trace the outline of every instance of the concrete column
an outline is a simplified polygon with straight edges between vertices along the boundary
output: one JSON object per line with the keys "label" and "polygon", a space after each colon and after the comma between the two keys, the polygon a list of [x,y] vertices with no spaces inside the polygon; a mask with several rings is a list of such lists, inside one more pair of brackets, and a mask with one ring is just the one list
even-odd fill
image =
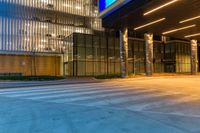
{"label": "concrete column", "polygon": [[64,54],[60,56],[60,76],[64,76],[64,61],[63,63],[64,59]]}
{"label": "concrete column", "polygon": [[120,32],[120,51],[121,67],[121,77],[124,78],[128,77],[128,30],[129,29],[125,28],[123,29],[122,29],[118,32]]}
{"label": "concrete column", "polygon": [[165,36],[161,36],[161,40],[163,44],[166,44],[167,42],[167,37]]}
{"label": "concrete column", "polygon": [[198,69],[198,62],[197,47],[197,40],[191,40],[191,74],[193,75],[197,75]]}
{"label": "concrete column", "polygon": [[146,55],[145,53],[146,57],[146,75],[148,76],[152,76],[153,72],[153,34],[151,33],[143,35],[145,36],[145,47]]}

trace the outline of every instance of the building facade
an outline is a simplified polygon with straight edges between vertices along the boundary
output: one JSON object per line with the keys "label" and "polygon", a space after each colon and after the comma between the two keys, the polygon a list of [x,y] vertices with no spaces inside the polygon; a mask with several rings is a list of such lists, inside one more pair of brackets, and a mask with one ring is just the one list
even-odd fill
{"label": "building facade", "polygon": [[[153,3],[151,6],[155,7],[153,1],[139,0],[120,0],[126,3],[120,6],[117,0],[100,0],[99,5],[103,4],[103,7],[98,8],[98,0],[0,0],[0,75],[29,75],[33,76],[37,75],[66,76],[86,76],[109,75],[119,75],[125,72],[128,74],[146,74],[149,70],[150,76],[153,73],[190,73],[193,67],[191,62],[197,62],[196,54],[191,50],[191,44],[189,40],[183,39],[176,39],[180,36],[163,37],[159,32],[164,28],[169,27],[169,24],[161,28],[149,27],[143,31],[134,30],[135,23],[138,25],[145,22],[147,18],[140,17],[141,11],[137,12],[132,10],[146,4]],[[115,5],[119,6],[114,12],[110,13],[107,9]],[[158,34],[154,36],[150,34],[143,34],[149,30]],[[139,14],[137,19],[131,19]],[[123,17],[125,11],[128,15]],[[146,27],[144,25],[135,29]],[[195,49],[200,47],[195,44]],[[195,59],[192,59],[192,54]],[[99,10],[101,18],[99,16]],[[164,21],[165,19],[160,20]]]}
{"label": "building facade", "polygon": [[[131,37],[129,33],[133,31],[135,35],[142,35],[144,48],[145,68],[144,68],[146,76],[152,76],[156,72],[163,66],[164,70],[163,72],[176,72],[183,73],[187,72],[193,75],[197,75],[199,68],[199,46],[198,42],[200,39],[200,32],[199,34],[200,25],[199,8],[195,5],[200,5],[200,1],[192,0],[189,1],[185,0],[182,1],[176,0],[113,0],[100,0],[99,3],[100,14],[99,15],[102,19],[103,27],[108,28],[112,28],[118,30],[119,34],[120,42],[119,41],[120,49],[121,71],[121,77],[127,77],[129,73],[129,60],[130,48],[132,44],[129,41]],[[162,45],[157,45],[159,39]],[[160,60],[160,65],[155,64]]]}
{"label": "building facade", "polygon": [[[6,61],[0,60],[0,73],[23,73],[23,75],[63,75],[62,64],[64,59],[62,59],[64,54],[69,52],[70,45],[73,43],[65,39],[73,33],[79,33],[92,34],[97,31],[102,31],[101,20],[97,17],[98,13],[97,0],[0,0],[0,58],[6,59]],[[66,57],[64,62],[67,62],[68,57]],[[46,69],[49,71],[43,72],[41,71]],[[26,71],[23,69],[31,69]],[[52,66],[51,64],[57,64]],[[53,71],[57,71],[56,73]]]}
{"label": "building facade", "polygon": [[[120,53],[120,44],[119,46],[120,41],[118,36],[108,35],[94,35],[75,33],[68,37],[73,43],[71,50],[74,52],[69,52],[68,58],[69,56],[68,62],[64,64],[65,70],[65,75],[70,76],[88,76],[109,75],[121,75],[121,67],[120,62],[121,64]],[[153,73],[191,73],[191,62],[190,57],[191,53],[190,46],[190,42],[176,39],[172,39],[165,42],[165,43],[161,40],[155,38],[154,42],[153,51]],[[145,74],[146,61],[145,53],[146,55],[145,44],[145,39],[140,37],[135,37],[129,34],[128,43],[128,74]]]}

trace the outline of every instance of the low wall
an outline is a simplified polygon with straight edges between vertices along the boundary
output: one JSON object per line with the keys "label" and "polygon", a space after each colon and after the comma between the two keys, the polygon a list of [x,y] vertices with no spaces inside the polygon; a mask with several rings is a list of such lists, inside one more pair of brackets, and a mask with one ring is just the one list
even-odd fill
{"label": "low wall", "polygon": [[22,73],[23,75],[30,76],[38,76],[43,75],[56,76],[60,76],[61,74],[60,69],[60,64],[61,58],[58,56],[42,56],[38,55],[32,56],[34,55],[0,55],[0,73]]}

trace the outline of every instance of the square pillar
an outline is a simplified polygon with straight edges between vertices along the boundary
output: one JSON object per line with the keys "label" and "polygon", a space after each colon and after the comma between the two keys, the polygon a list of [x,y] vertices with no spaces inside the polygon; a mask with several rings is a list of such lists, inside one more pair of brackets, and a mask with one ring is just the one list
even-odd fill
{"label": "square pillar", "polygon": [[64,54],[60,56],[60,76],[64,76]]}
{"label": "square pillar", "polygon": [[121,77],[124,78],[128,77],[128,30],[129,29],[125,28],[123,29],[122,29],[118,32],[120,32],[120,53],[121,69]]}
{"label": "square pillar", "polygon": [[193,75],[197,75],[198,71],[198,62],[197,47],[197,40],[191,40],[191,74]]}
{"label": "square pillar", "polygon": [[148,76],[152,76],[153,74],[153,35],[152,33],[149,33],[144,35],[145,37],[145,51],[146,53],[145,52],[146,62],[146,75]]}

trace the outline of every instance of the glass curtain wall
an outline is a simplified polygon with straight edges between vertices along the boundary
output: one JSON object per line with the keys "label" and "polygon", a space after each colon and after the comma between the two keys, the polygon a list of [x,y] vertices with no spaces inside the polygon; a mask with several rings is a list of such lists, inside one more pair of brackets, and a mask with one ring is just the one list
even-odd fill
{"label": "glass curtain wall", "polygon": [[[68,64],[68,67],[72,68],[73,69],[68,69],[68,76],[84,76],[107,75],[119,75],[120,73],[120,58],[119,39],[116,37],[110,37],[93,35],[83,34],[73,34],[73,35],[68,38],[71,39],[73,38],[74,45],[73,43],[73,57]],[[129,39],[129,56],[128,60],[129,64],[129,74],[133,73],[138,74],[145,73],[145,43],[144,39],[130,38]],[[164,63],[162,62],[162,58],[164,53],[162,45],[159,41],[154,44],[155,57],[157,57],[154,66],[155,64],[155,72],[164,72]]]}
{"label": "glass curtain wall", "polygon": [[119,39],[117,38],[109,38],[94,35],[82,34],[73,34],[73,38],[74,42],[73,47],[73,59],[69,64],[72,69],[70,69],[69,76],[90,76],[99,75],[116,74],[120,74],[120,63],[119,48],[118,43],[119,45]]}
{"label": "glass curtain wall", "polygon": [[154,51],[154,57],[153,61],[154,65],[154,72],[157,73],[161,73],[165,72],[164,69],[164,61],[163,63],[164,57],[164,53],[165,55],[164,50],[164,46],[165,46],[162,42],[158,41],[154,41],[154,48],[153,53]]}
{"label": "glass curtain wall", "polygon": [[181,73],[187,72],[191,72],[191,56],[190,43],[186,42],[178,41],[175,42],[176,54],[176,72]]}
{"label": "glass curtain wall", "polygon": [[[140,74],[145,73],[145,43],[144,39],[133,38],[129,38],[129,73],[131,73]],[[158,41],[154,41],[154,49],[153,47],[154,57],[153,61],[154,65],[154,71],[155,73],[159,73],[164,72],[164,65],[163,61],[164,55],[164,46],[162,42]]]}
{"label": "glass curtain wall", "polygon": [[165,72],[173,72],[184,73],[191,72],[191,61],[190,56],[191,52],[190,48],[190,44],[189,42],[174,40],[176,41],[169,41],[165,46]]}
{"label": "glass curtain wall", "polygon": [[[70,62],[67,63],[67,68],[72,68],[67,70],[68,76],[84,76],[107,75],[120,75],[120,57],[119,40],[117,37],[109,36],[104,36],[84,34],[75,33],[68,38],[73,40],[73,45],[71,45],[71,51],[69,57],[71,57]],[[153,61],[154,65],[154,73],[175,72],[190,72],[190,43],[182,41],[169,41],[166,43],[159,41],[154,40],[154,57]],[[128,57],[129,66],[128,64],[129,70],[129,74],[145,74],[145,40],[143,39],[129,37]]]}
{"label": "glass curtain wall", "polygon": [[129,60],[128,58],[129,66],[129,73],[136,73],[134,74],[144,73],[145,71],[145,43],[144,39],[130,38],[129,39]]}
{"label": "glass curtain wall", "polygon": [[163,62],[164,60],[165,66],[165,72],[169,73],[174,72],[176,72],[176,53],[175,46],[173,42],[167,42],[165,45],[164,49],[165,51],[164,58]]}
{"label": "glass curtain wall", "polygon": [[70,35],[74,32],[79,33],[84,33],[91,34],[95,31],[102,31],[103,29],[101,26],[101,20],[97,16],[98,12],[96,0],[0,0],[0,51],[6,52],[12,51],[16,52],[20,51],[25,52],[51,52],[61,53],[67,49],[68,45],[71,45],[72,42],[66,42],[65,38]]}

